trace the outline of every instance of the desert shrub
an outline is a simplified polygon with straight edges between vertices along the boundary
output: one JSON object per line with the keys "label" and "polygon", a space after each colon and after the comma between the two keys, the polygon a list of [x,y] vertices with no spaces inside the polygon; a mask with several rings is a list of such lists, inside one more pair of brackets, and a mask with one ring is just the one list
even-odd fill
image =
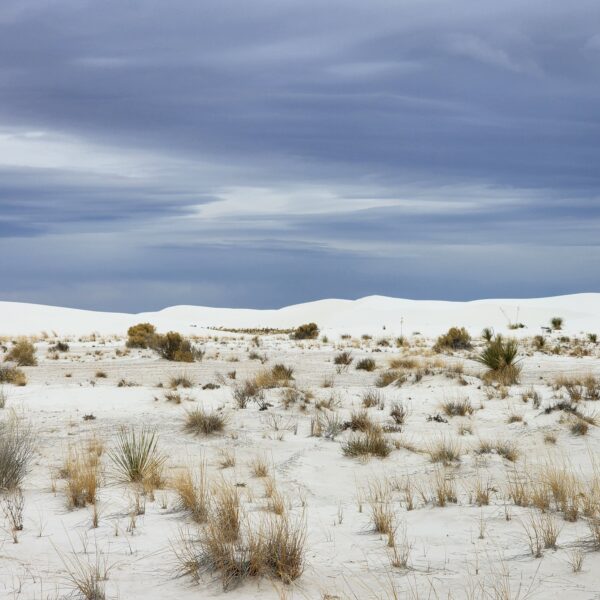
{"label": "desert shrub", "polygon": [[140,323],[130,327],[127,332],[128,340],[127,338],[126,346],[130,348],[150,348],[153,346],[153,342],[156,331],[155,327],[149,323]]}
{"label": "desert shrub", "polygon": [[188,389],[193,387],[193,383],[191,379],[184,374],[176,376],[170,378],[169,384],[172,389],[176,389],[176,388],[180,387]]}
{"label": "desert shrub", "polygon": [[301,325],[295,329],[292,335],[293,339],[299,340],[310,339],[316,339],[319,334],[319,329],[316,323],[312,322],[305,324]]}
{"label": "desert shrub", "polygon": [[561,330],[564,322],[562,317],[553,317],[550,322],[551,326],[553,330]]}
{"label": "desert shrub", "polygon": [[67,486],[66,490],[69,506],[73,508],[84,507],[88,504],[95,504],[97,492],[100,482],[100,463],[96,454],[88,453],[83,449],[71,449],[65,465],[62,472],[66,480]]}
{"label": "desert shrub", "polygon": [[406,407],[401,403],[393,403],[390,411],[390,415],[394,421],[398,425],[403,425],[408,415],[408,411]]}
{"label": "desert shrub", "polygon": [[435,351],[440,351],[446,349],[454,350],[469,349],[471,348],[471,337],[467,331],[463,326],[462,328],[452,327],[444,334],[439,336],[434,347]]}
{"label": "desert shrub", "polygon": [[596,344],[598,339],[598,337],[596,333],[588,333],[587,336],[588,341],[594,344]]}
{"label": "desert shrub", "polygon": [[0,422],[0,490],[11,490],[19,487],[28,471],[29,466],[34,450],[34,441],[32,431],[30,427],[20,422],[15,418]]}
{"label": "desert shrub", "polygon": [[59,341],[54,344],[54,345],[49,347],[50,352],[68,352],[70,348],[69,344],[65,342]]}
{"label": "desert shrub", "polygon": [[198,407],[186,413],[185,429],[188,433],[208,435],[217,432],[222,432],[225,428],[227,420],[224,415],[217,412],[209,412],[200,407]]}
{"label": "desert shrub", "polygon": [[483,339],[487,342],[489,342],[493,339],[494,333],[492,328],[487,327],[482,330],[482,334],[481,335]]}
{"label": "desert shrub", "polygon": [[178,503],[177,508],[190,514],[193,520],[198,523],[205,523],[208,517],[210,496],[206,473],[207,467],[205,462],[201,462],[197,472],[193,471],[189,468],[178,474],[173,481],[173,487],[178,497]]}
{"label": "desert shrub", "polygon": [[356,369],[365,371],[370,372],[374,371],[376,367],[376,364],[374,360],[370,358],[364,358],[356,363]]}
{"label": "desert shrub", "polygon": [[477,358],[477,360],[488,368],[487,378],[497,381],[505,385],[510,385],[518,382],[521,369],[517,363],[518,343],[515,339],[505,339],[497,336],[494,341],[489,344]]}
{"label": "desert shrub", "polygon": [[344,351],[337,354],[334,358],[334,364],[339,365],[347,366],[351,364],[353,360],[350,352],[346,351]]}
{"label": "desert shrub", "polygon": [[461,445],[458,440],[448,439],[443,437],[430,443],[427,447],[426,451],[430,458],[431,462],[440,462],[444,464],[448,464],[460,461],[461,449]]}
{"label": "desert shrub", "polygon": [[362,394],[361,400],[362,404],[365,408],[380,407],[384,405],[384,398],[381,393],[377,390],[373,389],[369,389]]}
{"label": "desert shrub", "polygon": [[260,371],[253,380],[258,389],[268,389],[289,386],[291,381],[293,380],[293,368],[280,364],[275,364],[271,369]]}
{"label": "desert shrub", "polygon": [[239,409],[245,409],[250,401],[255,400],[265,395],[262,388],[257,385],[255,380],[249,379],[240,384],[236,385],[233,390],[233,397]]}
{"label": "desert shrub", "polygon": [[357,411],[351,413],[350,420],[346,424],[347,427],[353,431],[367,432],[373,430],[378,429],[377,425],[372,421],[366,409],[365,410]]}
{"label": "desert shrub", "polygon": [[466,416],[472,414],[474,410],[468,398],[462,398],[464,399],[451,400],[447,400],[442,403],[442,407],[443,411],[446,415],[451,417],[458,416]]}
{"label": "desert shrub", "polygon": [[342,446],[342,451],[344,455],[352,457],[363,457],[371,455],[383,458],[387,457],[392,452],[392,446],[379,429],[371,429],[363,434],[355,435],[349,438]]}
{"label": "desert shrub", "polygon": [[153,339],[153,347],[161,357],[169,361],[184,362],[193,362],[202,358],[203,352],[194,349],[190,341],[184,338],[177,332],[171,331],[165,334],[155,335]]}
{"label": "desert shrub", "polygon": [[21,339],[14,344],[7,354],[5,360],[14,362],[18,366],[34,366],[38,363],[35,354],[35,348],[32,343],[25,339]]}
{"label": "desert shrub", "polygon": [[18,386],[22,386],[26,385],[27,381],[25,374],[23,371],[13,366],[6,365],[0,364],[0,383],[10,383]]}
{"label": "desert shrub", "polygon": [[399,387],[406,381],[407,377],[406,373],[404,371],[396,369],[389,369],[385,371],[380,373],[375,382],[375,385],[380,388],[390,386],[392,383]]}
{"label": "desert shrub", "polygon": [[148,483],[156,483],[160,481],[163,467],[167,457],[162,455],[158,448],[158,435],[154,430],[144,427],[138,431],[134,428],[123,428],[118,432],[116,445],[107,453],[114,465],[117,478],[124,482]]}

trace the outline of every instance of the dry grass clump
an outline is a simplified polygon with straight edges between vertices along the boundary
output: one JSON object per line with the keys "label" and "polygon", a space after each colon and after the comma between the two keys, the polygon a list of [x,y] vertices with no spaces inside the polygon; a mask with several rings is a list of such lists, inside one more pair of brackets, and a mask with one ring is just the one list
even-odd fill
{"label": "dry grass clump", "polygon": [[27,383],[27,379],[25,374],[22,370],[15,367],[0,364],[0,383],[6,383],[13,384],[17,386],[25,386]]}
{"label": "dry grass clump", "polygon": [[334,357],[334,364],[344,366],[348,366],[352,363],[353,359],[351,353],[347,351],[343,351],[339,353]]}
{"label": "dry grass clump", "polygon": [[200,406],[186,412],[185,425],[186,432],[198,435],[209,435],[213,433],[219,433],[224,431],[227,423],[227,417],[216,411],[207,411]]}
{"label": "dry grass clump", "polygon": [[389,367],[392,369],[402,369],[413,370],[421,367],[421,362],[417,359],[413,357],[396,357],[389,360]]}
{"label": "dry grass clump", "polygon": [[498,335],[484,350],[476,359],[489,368],[485,376],[486,379],[499,382],[503,385],[511,385],[519,382],[521,367],[517,364],[518,344],[517,340],[511,339],[506,340]]}
{"label": "dry grass clump", "polygon": [[380,428],[371,420],[367,410],[361,410],[352,412],[349,420],[346,424],[347,427],[353,431],[367,432],[373,430]]}
{"label": "dry grass clump", "polygon": [[407,377],[405,372],[401,370],[395,369],[389,369],[381,373],[380,373],[376,380],[375,385],[378,387],[386,387],[392,384],[394,384],[399,387],[406,381]]}
{"label": "dry grass clump", "polygon": [[255,456],[249,463],[250,469],[253,476],[259,478],[264,478],[268,476],[269,472],[269,466],[267,461],[265,457],[261,456]]}
{"label": "dry grass clump", "polygon": [[550,321],[550,322],[552,329],[557,331],[562,329],[563,324],[564,322],[562,317],[553,317]]}
{"label": "dry grass clump", "polygon": [[111,567],[108,563],[106,557],[97,550],[93,561],[86,561],[73,551],[72,555],[68,556],[64,555],[60,552],[58,554],[67,572],[66,577],[67,583],[78,596],[85,600],[105,600],[106,596],[105,589],[105,583],[108,578]]}
{"label": "dry grass clump", "polygon": [[450,417],[471,415],[474,411],[474,410],[468,398],[461,398],[463,399],[448,400],[444,401],[441,406],[443,413]]}
{"label": "dry grass clump", "polygon": [[234,387],[233,392],[233,397],[239,409],[245,409],[250,401],[262,400],[264,393],[262,389],[258,385],[254,379],[249,379]]}
{"label": "dry grass clump", "polygon": [[397,402],[392,404],[390,411],[390,415],[392,418],[395,424],[399,425],[403,425],[408,415],[408,410],[401,402]]}
{"label": "dry grass clump", "polygon": [[497,440],[493,441],[487,440],[479,440],[478,446],[475,450],[475,453],[481,455],[495,453],[511,462],[515,462],[518,460],[519,454],[518,446],[513,442],[509,440]]}
{"label": "dry grass clump", "polygon": [[158,488],[162,481],[162,473],[167,457],[161,453],[158,447],[158,435],[155,430],[145,427],[138,430],[132,428],[123,428],[118,432],[115,446],[106,453],[113,464],[117,479],[123,482],[140,483]]}
{"label": "dry grass clump", "polygon": [[304,324],[297,327],[292,334],[292,338],[296,340],[315,339],[319,336],[319,329],[317,324],[313,322]]}
{"label": "dry grass clump", "polygon": [[338,413],[334,411],[330,412],[318,413],[311,419],[311,426],[310,433],[311,437],[324,437],[333,440],[345,429],[346,425]]}
{"label": "dry grass clump", "polygon": [[472,347],[470,335],[465,328],[452,327],[444,334],[439,336],[434,347],[434,351],[451,350],[458,350],[469,349]]}
{"label": "dry grass clump", "polygon": [[28,471],[30,462],[34,452],[34,441],[33,432],[30,426],[20,421],[15,417],[0,422],[0,490],[11,490],[20,487],[24,478]]}
{"label": "dry grass clump", "polygon": [[342,446],[342,451],[345,456],[354,457],[358,457],[377,456],[383,458],[387,457],[392,451],[392,446],[379,429],[372,429],[362,434],[351,436]]}
{"label": "dry grass clump", "polygon": [[64,466],[61,473],[66,481],[66,492],[69,506],[72,508],[84,507],[89,504],[95,504],[97,492],[100,485],[100,475],[101,477],[99,455],[89,447],[87,452],[84,448],[71,448]]}
{"label": "dry grass clump", "polygon": [[578,436],[582,436],[587,434],[589,429],[589,424],[583,419],[576,416],[571,416],[569,420],[569,429],[572,434]]}
{"label": "dry grass clump", "polygon": [[282,387],[289,387],[293,379],[293,368],[280,364],[275,364],[271,369],[260,371],[254,379],[254,385],[258,390],[263,389],[268,389]]}
{"label": "dry grass clump", "polygon": [[228,590],[239,584],[248,577],[273,577],[288,585],[303,573],[305,549],[305,527],[302,521],[293,522],[285,512],[280,516],[272,514],[264,517],[257,524],[245,519],[242,528],[242,516],[235,488],[230,487],[225,489],[219,487],[208,517],[208,522],[198,538],[186,538],[182,536],[180,546],[174,550],[180,566],[180,572],[198,580],[202,573],[218,573],[224,590]]}
{"label": "dry grass clump", "polygon": [[384,406],[385,401],[383,395],[377,390],[373,389],[369,389],[362,394],[361,401],[363,407],[368,408],[378,407],[381,408]]}
{"label": "dry grass clump", "polygon": [[596,401],[600,400],[600,379],[589,373],[586,377],[582,377],[559,375],[554,379],[554,389],[557,390],[564,388],[569,396],[570,401],[576,403],[582,400],[591,401]]}
{"label": "dry grass clump", "polygon": [[374,360],[370,358],[366,358],[359,360],[356,364],[356,370],[363,370],[369,372],[373,372],[376,368],[376,364]]}
{"label": "dry grass clump", "polygon": [[24,338],[16,341],[5,357],[5,360],[14,362],[18,366],[33,366],[37,365],[36,353],[34,345],[29,341]]}
{"label": "dry grass clump", "polygon": [[173,389],[180,387],[187,389],[192,388],[194,384],[192,380],[185,374],[180,375],[171,377],[169,382],[169,386]]}
{"label": "dry grass clump", "polygon": [[430,457],[431,462],[440,462],[446,465],[456,462],[459,462],[462,450],[460,440],[443,437],[431,442],[426,446],[425,451]]}
{"label": "dry grass clump", "polygon": [[178,498],[178,509],[187,512],[195,522],[200,523],[206,522],[208,515],[210,498],[206,467],[206,463],[202,461],[197,470],[187,468],[176,476],[172,484]]}

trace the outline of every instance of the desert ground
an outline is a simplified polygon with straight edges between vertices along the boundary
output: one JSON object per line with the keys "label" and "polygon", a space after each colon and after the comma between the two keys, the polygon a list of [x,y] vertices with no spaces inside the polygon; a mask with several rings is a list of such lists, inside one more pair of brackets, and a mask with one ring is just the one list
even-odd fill
{"label": "desert ground", "polygon": [[[0,302],[1,365],[14,374],[1,385],[0,478],[9,442],[26,449],[22,475],[0,492],[0,599],[108,598],[158,600],[208,598],[341,599],[400,598],[511,599],[560,597],[573,600],[600,598],[600,344],[600,294],[528,301],[487,301],[483,303],[403,303],[381,298],[355,302],[329,301],[268,312],[177,309],[142,315],[112,315]],[[191,362],[164,359],[153,342],[145,348],[128,345],[127,328],[137,323],[152,323],[159,335],[178,330],[190,344]],[[36,365],[16,364],[13,348],[32,343]],[[147,451],[134,473],[131,454],[146,442]],[[320,330],[305,337],[296,328],[314,321]],[[496,351],[505,362],[491,366],[481,359]]]}

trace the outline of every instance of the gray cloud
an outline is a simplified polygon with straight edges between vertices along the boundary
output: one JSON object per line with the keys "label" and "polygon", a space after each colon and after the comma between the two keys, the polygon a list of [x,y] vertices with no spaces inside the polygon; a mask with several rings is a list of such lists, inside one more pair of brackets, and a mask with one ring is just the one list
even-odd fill
{"label": "gray cloud", "polygon": [[600,171],[598,41],[599,4],[586,0],[570,6],[557,2],[449,3],[444,1],[300,2],[133,1],[5,0],[0,8],[0,247],[12,260],[0,263],[1,297],[135,311],[180,302],[270,307],[323,296],[353,297],[377,292],[412,297],[472,298],[488,295],[532,295],[600,289],[598,243]]}

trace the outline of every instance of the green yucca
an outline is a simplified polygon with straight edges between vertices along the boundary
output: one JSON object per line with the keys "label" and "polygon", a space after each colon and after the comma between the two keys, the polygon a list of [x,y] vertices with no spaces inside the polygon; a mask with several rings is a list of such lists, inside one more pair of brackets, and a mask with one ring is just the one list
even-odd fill
{"label": "green yucca", "polygon": [[144,427],[138,432],[133,428],[123,428],[118,433],[116,446],[109,451],[108,455],[114,464],[119,479],[125,482],[152,482],[157,483],[160,478],[160,473],[167,458],[158,451],[158,435],[154,430]]}
{"label": "green yucca", "polygon": [[518,342],[514,339],[507,339],[497,336],[484,350],[476,359],[489,368],[488,377],[495,379],[505,384],[517,383],[521,369],[517,364],[518,348]]}

